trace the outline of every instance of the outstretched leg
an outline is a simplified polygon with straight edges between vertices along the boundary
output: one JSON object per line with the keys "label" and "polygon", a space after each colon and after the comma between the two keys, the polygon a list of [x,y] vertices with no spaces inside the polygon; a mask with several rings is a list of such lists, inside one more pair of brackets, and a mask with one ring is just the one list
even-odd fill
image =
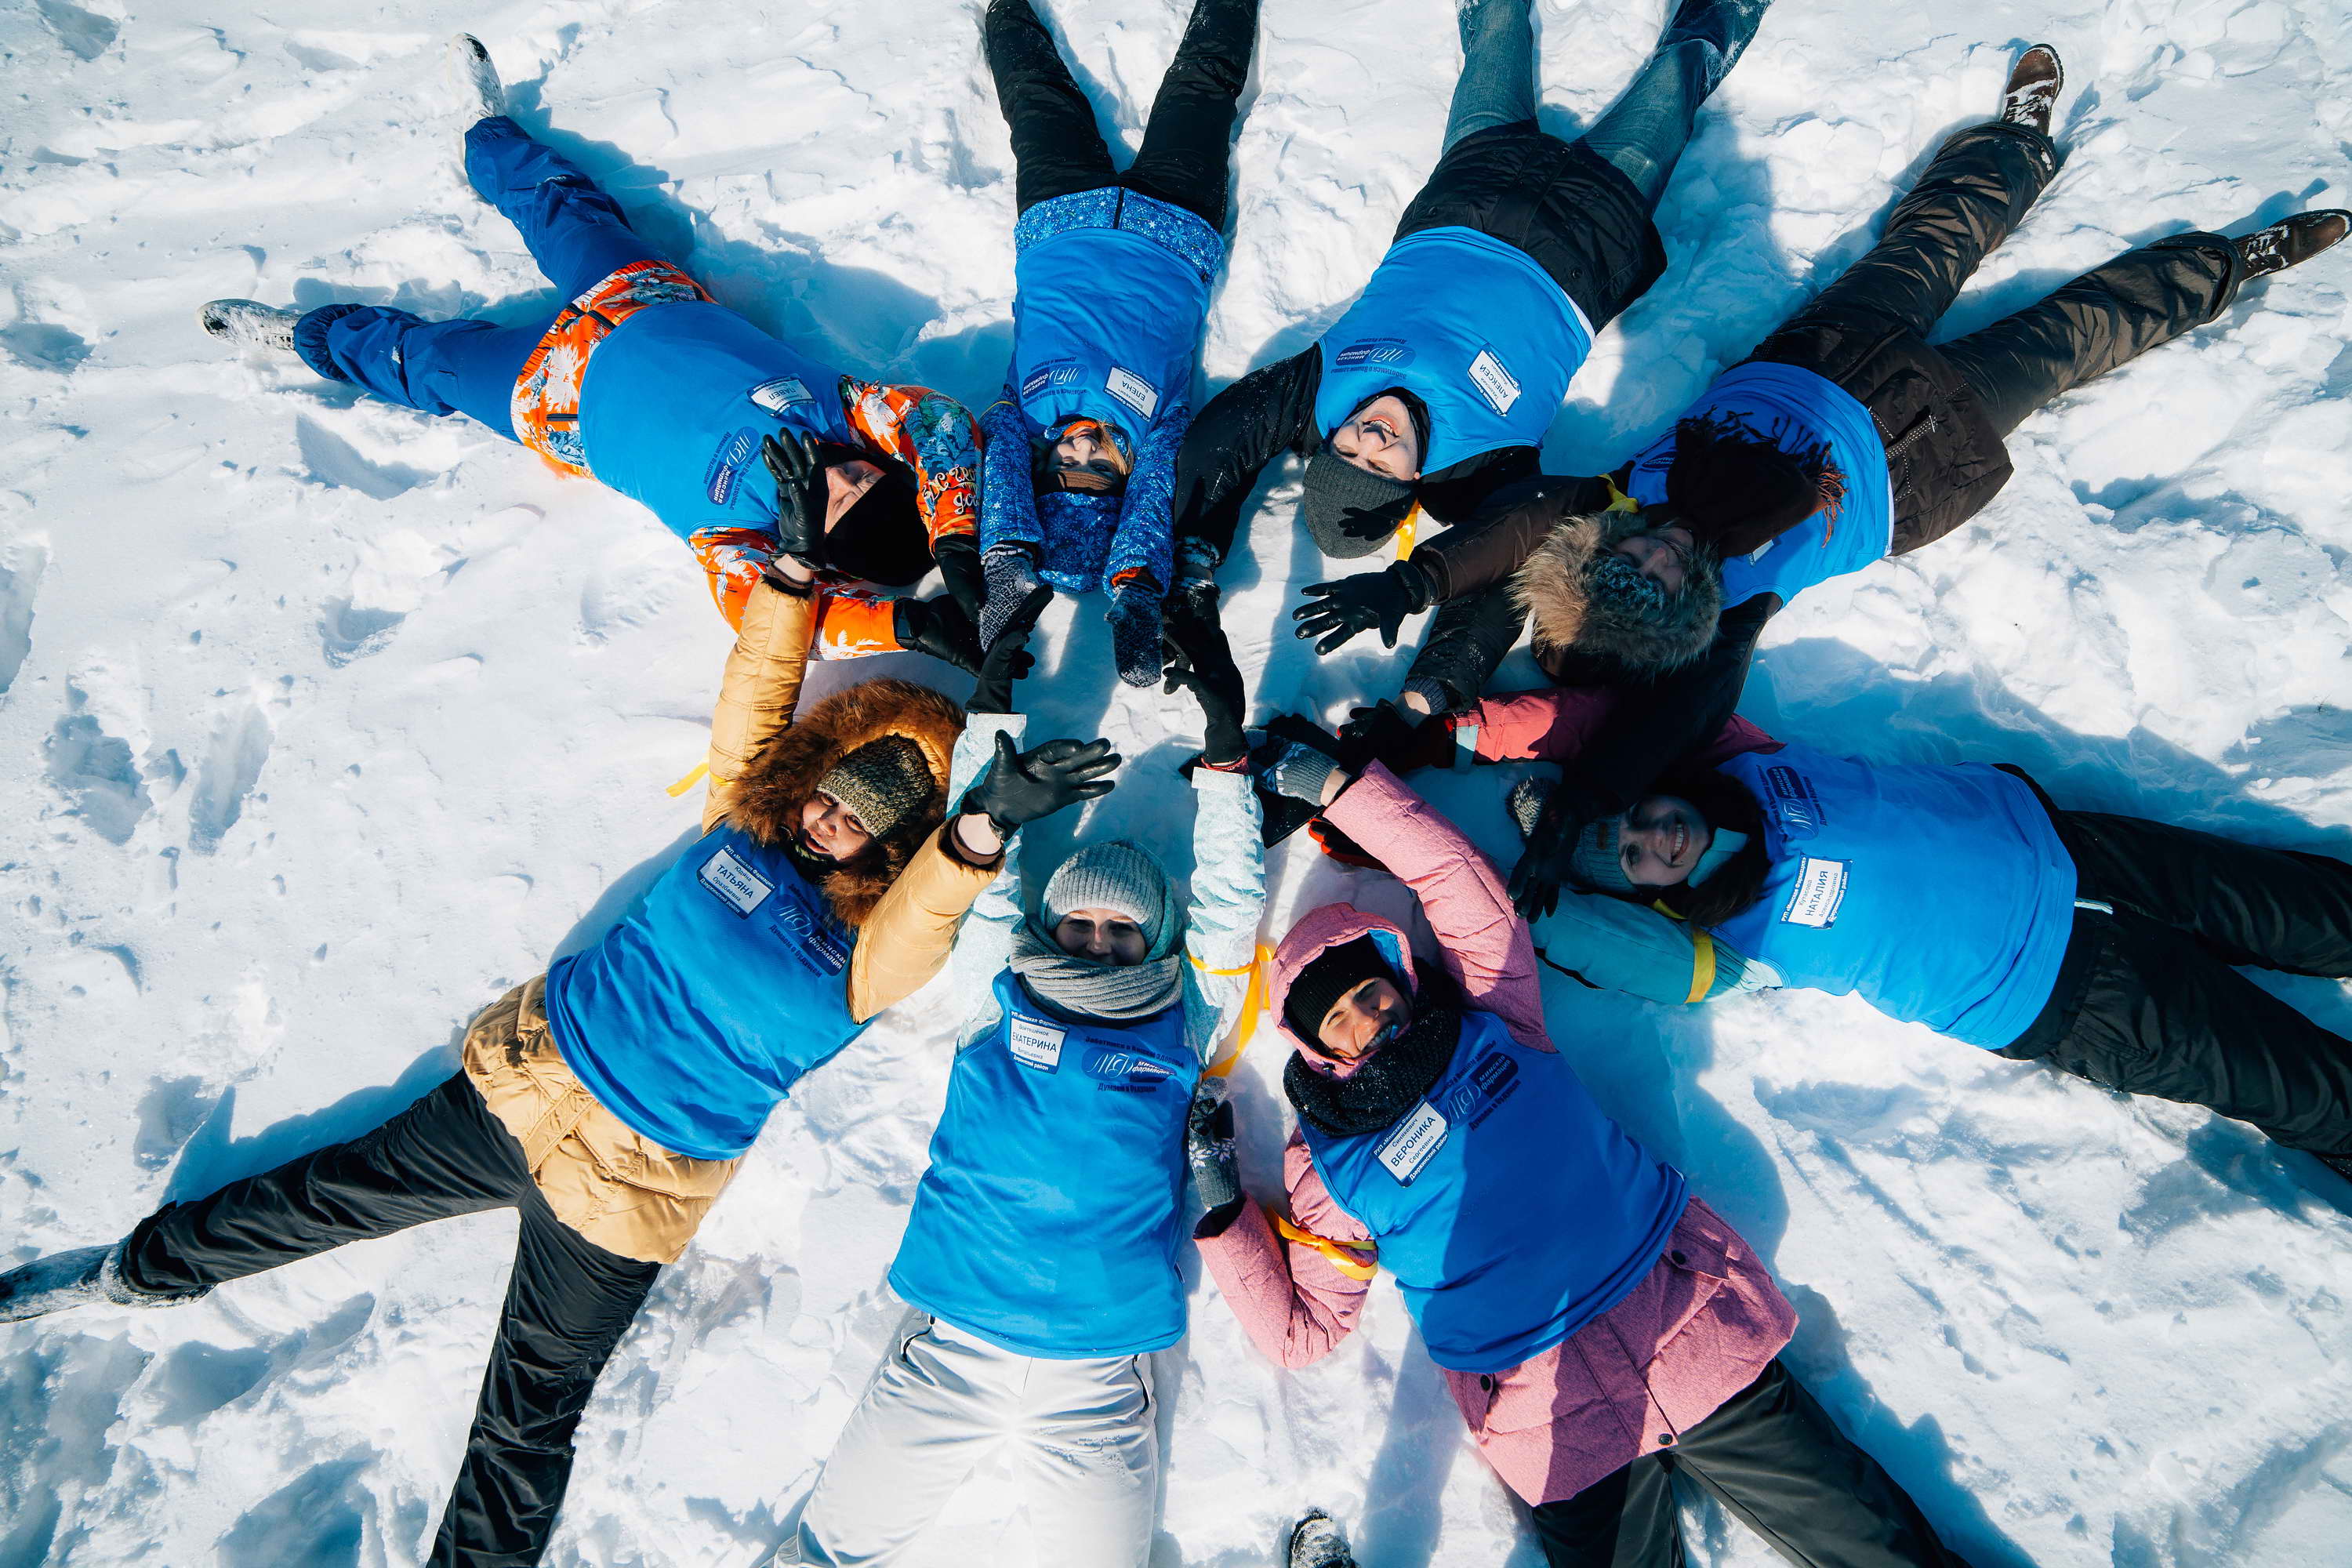
{"label": "outstretched leg", "polygon": [[2224,1116],[2250,1123],[2278,1143],[2338,1161],[2352,1153],[2352,1042],[2326,1031],[2241,974],[2196,936],[2119,907],[2112,916],[2087,910],[2077,914],[2073,942],[2095,944],[2084,955],[2070,952],[2070,970],[2080,956],[2078,988],[2053,1002],[2029,1038],[2051,1026],[2058,1037],[2042,1057],[2052,1065],[2109,1089],[2204,1106]]}
{"label": "outstretched leg", "polygon": [[2336,978],[2352,977],[2352,865],[2325,855],[2253,846],[2190,828],[2111,814],[2066,811],[2057,819],[2077,868],[2079,896],[2109,903],[2190,933],[2227,964]]}
{"label": "outstretched leg", "polygon": [[1669,1466],[1659,1455],[1643,1455],[1570,1498],[1537,1506],[1532,1511],[1532,1523],[1548,1568],[1683,1568],[1685,1557]]}
{"label": "outstretched leg", "polygon": [[318,374],[357,384],[375,395],[437,416],[460,411],[504,436],[513,437],[511,405],[516,382],[528,357],[545,334],[546,326],[504,327],[469,319],[434,322],[390,307],[336,304],[304,314],[293,330],[293,350]]}
{"label": "outstretched leg", "polygon": [[1684,0],[1651,56],[1620,100],[1580,138],[1587,149],[1621,170],[1654,210],[1693,131],[1698,111],[1749,44],[1769,0]]}
{"label": "outstretched leg", "polygon": [[1459,14],[1458,23],[1464,59],[1448,113],[1442,150],[1448,151],[1466,137],[1492,129],[1533,121],[1537,116],[1538,85],[1531,0],[1468,0]]}
{"label": "outstretched leg", "polygon": [[475,190],[515,225],[536,264],[568,302],[622,267],[639,261],[667,259],[632,229],[617,203],[567,158],[530,138],[510,118],[498,116],[478,121],[466,133],[465,170]]}
{"label": "outstretched leg", "polygon": [[1679,1437],[1668,1462],[1713,1492],[1727,1510],[1793,1563],[1838,1563],[1843,1568],[1967,1568],[1964,1561],[1944,1545],[1909,1495],[1871,1458],[1842,1433],[1822,1408],[1775,1360],[1757,1381]]}
{"label": "outstretched leg", "polygon": [[572,1436],[602,1370],[652,1287],[661,1266],[619,1257],[586,1240],[558,1220],[535,1192],[523,1201],[516,1261],[464,1458],[428,1563],[434,1568],[523,1568],[540,1562],[554,1525],[573,1463]]}
{"label": "outstretched leg", "polygon": [[428,1221],[516,1204],[532,1190],[520,1147],[465,1076],[459,1073],[370,1133],[235,1183],[194,1202],[172,1204],[136,1226],[126,1244],[122,1277],[135,1289],[163,1295],[192,1295],[350,1242],[381,1237]]}
{"label": "outstretched leg", "polygon": [[1022,213],[1040,202],[1114,184],[1118,178],[1090,105],[1078,89],[1055,43],[1028,0],[992,0],[983,20],[984,49],[1012,141],[1016,164],[1015,203]]}
{"label": "outstretched leg", "polygon": [[1240,93],[1246,82],[1257,32],[1260,0],[1195,0],[1193,13],[1153,102],[1138,153],[1123,182],[1129,188],[1190,211],[1221,230],[1226,218],[1231,144]]}
{"label": "outstretched leg", "polygon": [[1159,1453],[1151,1388],[1146,1357],[1031,1362],[1018,1424],[1030,1518],[1040,1563],[1087,1563],[1109,1568],[1142,1568],[1149,1557],[1158,1504]]}

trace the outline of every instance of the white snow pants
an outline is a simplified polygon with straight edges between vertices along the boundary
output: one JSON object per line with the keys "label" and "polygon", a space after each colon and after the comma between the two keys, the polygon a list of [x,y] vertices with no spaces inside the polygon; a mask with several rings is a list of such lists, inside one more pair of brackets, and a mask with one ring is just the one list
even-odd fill
{"label": "white snow pants", "polygon": [[1003,1350],[917,1310],[899,1326],[896,1343],[845,1428],[803,1511],[797,1534],[785,1543],[772,1563],[858,1568],[897,1563],[970,1473],[1002,1442],[1015,1444],[1039,1568],[1143,1568],[1158,1510],[1158,1441],[1148,1357],[1050,1361]]}

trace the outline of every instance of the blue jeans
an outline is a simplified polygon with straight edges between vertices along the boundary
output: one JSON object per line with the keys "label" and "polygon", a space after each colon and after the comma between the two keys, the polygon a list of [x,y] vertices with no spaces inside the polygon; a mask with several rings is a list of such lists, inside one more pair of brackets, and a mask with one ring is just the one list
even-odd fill
{"label": "blue jeans", "polygon": [[[357,384],[375,395],[436,416],[460,412],[511,438],[509,409],[513,388],[524,363],[553,321],[510,328],[468,318],[436,322],[388,307],[334,304],[308,312],[296,326],[297,353],[320,374]],[[619,206],[563,156],[530,139],[509,118],[496,117],[478,122],[467,134],[466,171],[476,191],[516,226],[535,262],[568,301],[622,267],[660,256],[630,228]]]}
{"label": "blue jeans", "polygon": [[[1654,209],[1692,132],[1697,111],[1751,39],[1769,0],[1683,0],[1654,50],[1620,100],[1580,139],[1589,149],[1620,170]],[[1531,0],[1473,0],[1459,16],[1465,65],[1449,110],[1444,144],[1447,150],[1470,134],[1537,118],[1537,82]]]}

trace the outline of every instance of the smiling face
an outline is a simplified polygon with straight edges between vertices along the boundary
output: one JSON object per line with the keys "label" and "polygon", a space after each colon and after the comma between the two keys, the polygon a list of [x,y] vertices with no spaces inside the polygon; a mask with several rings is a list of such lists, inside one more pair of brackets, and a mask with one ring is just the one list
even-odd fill
{"label": "smiling face", "polygon": [[1410,1003],[1397,984],[1383,976],[1368,979],[1348,991],[1327,1011],[1318,1028],[1318,1040],[1328,1055],[1351,1062],[1362,1057],[1388,1030],[1402,1027],[1411,1018]]}
{"label": "smiling face", "polygon": [[1129,460],[1098,424],[1091,420],[1076,421],[1045,450],[1045,469],[1063,489],[1093,493],[1109,493],[1124,486],[1129,471]]}
{"label": "smiling face", "polygon": [[854,859],[874,842],[858,817],[830,795],[819,790],[803,802],[799,814],[798,839],[804,853],[838,863]]}
{"label": "smiling face", "polygon": [[1692,803],[1676,796],[1654,794],[1627,809],[1621,819],[1619,844],[1620,862],[1628,879],[1637,887],[1667,888],[1686,881],[1713,840],[1713,830]]}
{"label": "smiling face", "polygon": [[1068,910],[1054,927],[1054,939],[1066,953],[1118,966],[1131,966],[1144,962],[1150,954],[1150,943],[1145,931],[1128,916],[1105,907]]}
{"label": "smiling face", "polygon": [[1392,394],[1383,394],[1364,404],[1328,437],[1331,450],[1344,460],[1366,471],[1400,481],[1412,481],[1420,479],[1421,445],[1411,414],[1403,401]]}
{"label": "smiling face", "polygon": [[1641,573],[1657,582],[1668,594],[1680,592],[1687,576],[1696,537],[1685,528],[1673,524],[1664,529],[1622,540],[1614,546],[1616,552],[1628,560]]}

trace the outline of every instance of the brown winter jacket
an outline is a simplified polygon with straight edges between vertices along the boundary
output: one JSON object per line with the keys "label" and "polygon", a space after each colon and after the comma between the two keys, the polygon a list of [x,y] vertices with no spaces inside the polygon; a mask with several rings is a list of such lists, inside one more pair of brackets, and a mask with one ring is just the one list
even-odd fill
{"label": "brown winter jacket", "polygon": [[[938,784],[933,798],[905,832],[884,840],[879,864],[834,872],[824,887],[838,916],[859,931],[846,981],[852,1016],[863,1022],[918,989],[943,966],[963,912],[996,874],[1002,858],[982,864],[963,857],[941,823],[951,749],[963,720],[959,706],[926,688],[891,679],[860,682],[797,712],[817,605],[761,582],[748,598],[713,717],[703,830],[725,821],[768,843],[790,831],[790,817],[827,768],[845,752],[886,734],[901,734],[921,748]],[[512,991],[472,1021],[462,1051],[464,1071],[521,1146],[537,1186],[559,1219],[593,1244],[626,1258],[664,1264],[677,1258],[740,1161],[690,1159],[652,1143],[597,1102],[564,1061],[547,1025],[542,976]]]}

